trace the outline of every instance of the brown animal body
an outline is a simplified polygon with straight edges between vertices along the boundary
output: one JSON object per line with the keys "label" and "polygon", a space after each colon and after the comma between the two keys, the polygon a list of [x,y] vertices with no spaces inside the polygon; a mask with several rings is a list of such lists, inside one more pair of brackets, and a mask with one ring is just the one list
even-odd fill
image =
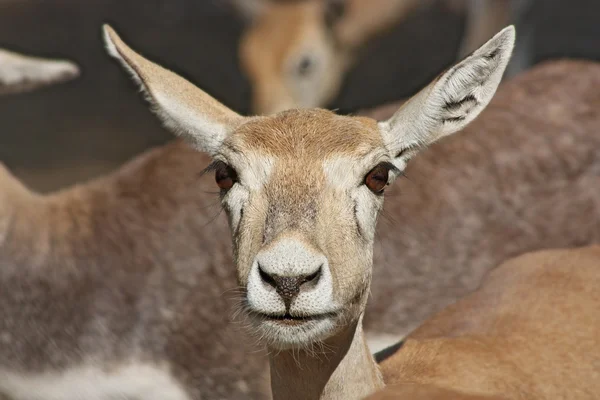
{"label": "brown animal body", "polygon": [[[120,371],[110,366],[127,359],[135,369],[154,368],[149,374],[161,389],[144,398],[182,398],[180,387],[192,398],[268,398],[266,359],[254,350],[238,327],[229,323],[229,297],[234,297],[235,275],[231,262],[227,228],[222,218],[213,219],[219,211],[216,195],[207,195],[199,176],[209,159],[178,141],[142,155],[113,174],[90,183],[43,197],[30,193],[4,171],[2,177],[0,237],[0,390],[18,397],[27,387],[37,389],[39,397],[64,379],[51,372],[76,370],[69,384],[85,380],[85,365],[101,364],[107,374],[95,377],[97,388],[118,378]],[[597,241],[600,235],[596,221],[598,175],[598,94],[594,87],[600,79],[600,67],[590,63],[563,62],[540,67],[504,87],[483,117],[460,135],[445,141],[414,160],[400,198],[388,202],[387,213],[401,225],[391,228],[383,222],[375,250],[374,295],[366,315],[366,330],[402,335],[431,314],[474,288],[484,273],[506,257],[535,248]],[[172,376],[175,383],[160,381]]]}
{"label": "brown animal body", "polygon": [[[127,359],[134,363],[156,363],[175,376],[193,398],[259,398],[268,391],[266,366],[259,352],[247,343],[239,326],[231,323],[230,301],[237,296],[226,222],[217,216],[221,211],[214,195],[205,191],[212,190],[212,177],[200,177],[208,159],[179,141],[145,153],[109,176],[46,196],[29,193],[3,169],[0,181],[4,189],[0,195],[0,298],[0,392],[11,389],[6,381],[8,374],[31,376],[99,363],[110,366]],[[165,391],[155,393],[156,398],[170,398]]]}
{"label": "brown animal body", "polygon": [[525,254],[505,262],[487,276],[480,288],[428,320],[407,338],[401,349],[380,364],[385,381],[395,383],[368,399],[453,399],[457,400],[520,399],[540,400],[545,399],[595,399],[600,391],[600,334],[600,293],[597,289],[600,284],[600,245],[574,249],[546,250]]}

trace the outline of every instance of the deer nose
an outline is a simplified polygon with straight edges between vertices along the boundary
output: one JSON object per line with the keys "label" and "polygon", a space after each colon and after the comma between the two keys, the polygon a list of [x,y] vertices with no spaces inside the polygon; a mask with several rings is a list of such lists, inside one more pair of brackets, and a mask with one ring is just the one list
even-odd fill
{"label": "deer nose", "polygon": [[292,301],[297,297],[301,290],[305,290],[315,286],[317,284],[322,272],[322,264],[313,273],[306,275],[286,276],[282,276],[275,274],[271,274],[265,271],[259,263],[258,268],[260,277],[263,283],[274,288],[276,292],[283,300],[287,311],[290,309]]}

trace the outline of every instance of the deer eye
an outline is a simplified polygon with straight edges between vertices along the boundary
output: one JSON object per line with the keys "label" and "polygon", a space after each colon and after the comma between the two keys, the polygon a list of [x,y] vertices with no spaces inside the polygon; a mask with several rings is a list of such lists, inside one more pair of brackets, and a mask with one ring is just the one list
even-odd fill
{"label": "deer eye", "polygon": [[374,168],[365,176],[364,183],[373,193],[378,194],[382,194],[384,190],[388,183],[389,177],[390,167],[385,164],[379,164]]}
{"label": "deer eye", "polygon": [[220,189],[226,191],[230,189],[236,183],[238,178],[235,170],[228,165],[224,163],[219,163],[215,168],[215,180],[217,184]]}

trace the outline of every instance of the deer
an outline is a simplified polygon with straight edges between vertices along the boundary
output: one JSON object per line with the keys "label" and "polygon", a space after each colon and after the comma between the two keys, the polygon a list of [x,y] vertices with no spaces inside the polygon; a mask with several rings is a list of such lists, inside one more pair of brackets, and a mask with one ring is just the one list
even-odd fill
{"label": "deer", "polygon": [[[240,316],[230,323],[230,305],[241,297],[233,268],[226,221],[221,218],[209,174],[202,174],[211,159],[180,139],[148,151],[107,176],[46,195],[33,194],[5,169],[0,168],[0,333],[0,394],[12,399],[87,399],[116,397],[206,399],[270,398],[268,358],[252,346],[254,341],[240,325],[248,323]],[[484,113],[458,135],[445,138],[411,160],[401,181],[401,198],[386,202],[385,216],[402,223],[401,227],[382,218],[378,227],[371,295],[363,321],[371,352],[399,340],[432,315],[476,288],[485,273],[509,257],[539,248],[580,245],[599,241],[597,190],[599,104],[600,65],[589,62],[560,61],[544,64],[504,84]],[[386,121],[399,109],[393,105],[363,112],[364,116]],[[392,187],[387,188],[387,197],[396,197]]]}
{"label": "deer", "polygon": [[0,95],[26,92],[39,89],[44,87],[69,81],[77,78],[80,74],[80,70],[77,64],[68,60],[44,58],[24,54],[0,48]]}
{"label": "deer", "polygon": [[[234,7],[250,22],[240,40],[238,56],[242,70],[249,79],[252,90],[251,104],[253,112],[260,114],[272,114],[286,109],[298,107],[323,107],[328,105],[340,91],[345,76],[359,57],[360,50],[370,41],[412,15],[415,10],[432,5],[435,1],[405,0],[313,0],[288,1],[266,0],[233,0]],[[443,0],[448,9],[466,14],[466,29],[458,54],[461,58],[466,56],[513,19],[523,14],[529,5],[530,0]],[[509,73],[514,74],[528,66],[529,47],[524,45],[517,49],[517,61]]]}
{"label": "deer", "polygon": [[[222,205],[228,218],[233,246],[233,262],[242,294],[237,307],[246,319],[249,332],[264,344],[268,352],[273,399],[345,399],[362,398],[384,387],[384,381],[366,342],[362,324],[372,273],[376,220],[382,208],[385,188],[404,171],[409,160],[422,148],[465,127],[486,107],[495,93],[510,58],[515,38],[514,26],[505,28],[463,61],[450,68],[408,101],[388,120],[381,122],[360,117],[340,116],[322,109],[296,109],[269,116],[244,117],[228,108],[180,76],[148,60],[130,48],[111,27],[104,25],[105,40],[109,54],[119,62],[140,88],[163,124],[198,150],[209,154],[213,160],[208,169],[214,171]],[[326,357],[318,357],[319,349],[327,349]]]}
{"label": "deer", "polygon": [[600,359],[598,330],[600,326],[600,297],[597,288],[600,283],[600,245],[576,248],[549,249],[526,253],[505,261],[487,275],[478,289],[431,318],[409,335],[400,348],[387,355],[380,365],[384,380],[396,383],[367,398],[371,400],[398,399],[508,400],[512,399],[595,399],[599,390]]}

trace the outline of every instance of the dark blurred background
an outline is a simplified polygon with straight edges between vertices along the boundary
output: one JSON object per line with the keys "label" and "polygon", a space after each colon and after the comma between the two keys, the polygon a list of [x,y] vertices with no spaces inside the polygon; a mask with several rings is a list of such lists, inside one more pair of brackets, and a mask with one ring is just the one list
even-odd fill
{"label": "dark blurred background", "polygon": [[[235,110],[246,114],[249,108],[249,86],[239,70],[236,51],[243,24],[230,7],[218,0],[0,0],[0,47],[40,56],[69,58],[81,66],[83,75],[75,81],[34,92],[0,98],[0,160],[35,190],[47,192],[109,171],[145,149],[172,139],[148,111],[135,87],[117,65],[105,53],[100,33],[101,23],[110,22],[129,44],[146,56],[183,75]],[[371,107],[408,96],[455,60],[465,18],[439,6],[416,13],[391,31],[372,42],[348,76],[343,90],[331,106],[346,112]],[[533,62],[562,57],[600,59],[600,0],[537,0],[521,23],[533,33]]]}

